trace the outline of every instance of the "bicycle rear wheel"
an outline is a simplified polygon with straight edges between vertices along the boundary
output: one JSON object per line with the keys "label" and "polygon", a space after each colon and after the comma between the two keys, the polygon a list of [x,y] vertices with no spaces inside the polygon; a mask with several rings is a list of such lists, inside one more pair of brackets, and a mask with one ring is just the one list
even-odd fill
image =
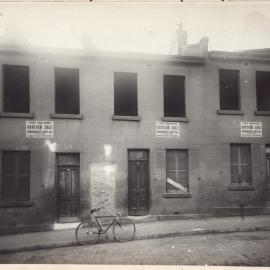
{"label": "bicycle rear wheel", "polygon": [[117,241],[122,242],[134,240],[136,228],[135,230],[135,225],[132,220],[131,220],[127,218],[118,218],[118,220],[114,223],[113,230],[114,237]]}
{"label": "bicycle rear wheel", "polygon": [[94,226],[91,227],[90,221],[83,221],[77,226],[75,234],[76,234],[76,238],[78,243],[82,245],[89,245],[97,243],[98,240],[100,235],[98,228]]}

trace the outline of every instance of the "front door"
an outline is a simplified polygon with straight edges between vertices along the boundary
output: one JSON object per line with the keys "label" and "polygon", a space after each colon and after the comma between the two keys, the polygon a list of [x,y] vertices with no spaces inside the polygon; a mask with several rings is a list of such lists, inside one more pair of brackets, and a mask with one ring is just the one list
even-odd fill
{"label": "front door", "polygon": [[147,215],[149,208],[149,171],[148,150],[129,150],[128,153],[128,201],[129,215]]}
{"label": "front door", "polygon": [[267,200],[267,207],[270,207],[270,145],[266,145],[266,184]]}
{"label": "front door", "polygon": [[270,154],[267,154],[266,157],[266,182],[269,187],[270,185]]}
{"label": "front door", "polygon": [[[80,191],[79,186],[79,166],[76,164],[70,164],[58,164],[57,169],[57,222],[74,222],[79,221],[78,215],[79,213],[79,204],[80,200],[79,191]],[[58,156],[58,161],[62,158]],[[72,159],[75,157],[71,157],[71,161]]]}

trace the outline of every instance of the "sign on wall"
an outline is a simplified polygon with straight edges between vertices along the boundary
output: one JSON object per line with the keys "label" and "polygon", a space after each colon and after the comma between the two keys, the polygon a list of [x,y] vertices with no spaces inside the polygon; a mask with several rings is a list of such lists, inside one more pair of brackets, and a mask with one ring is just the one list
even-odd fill
{"label": "sign on wall", "polygon": [[26,121],[26,138],[53,138],[53,121]]}
{"label": "sign on wall", "polygon": [[107,215],[111,214],[115,212],[115,172],[116,168],[114,163],[92,163],[90,168],[91,170],[91,208],[97,208],[102,207],[102,214],[107,214]]}
{"label": "sign on wall", "polygon": [[241,137],[262,137],[262,122],[241,122]]}
{"label": "sign on wall", "polygon": [[157,121],[156,124],[156,137],[174,138],[179,138],[180,136],[180,124],[177,122],[167,122]]}

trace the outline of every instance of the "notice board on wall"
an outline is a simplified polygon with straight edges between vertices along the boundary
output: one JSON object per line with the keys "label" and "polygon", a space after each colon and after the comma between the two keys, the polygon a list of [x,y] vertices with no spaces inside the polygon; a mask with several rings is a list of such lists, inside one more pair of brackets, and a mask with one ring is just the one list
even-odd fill
{"label": "notice board on wall", "polygon": [[100,163],[92,163],[90,169],[91,167],[91,208],[102,208],[102,214],[111,214],[115,212],[115,163],[106,162]]}
{"label": "notice board on wall", "polygon": [[53,138],[54,134],[53,130],[53,121],[26,121],[26,138]]}
{"label": "notice board on wall", "polygon": [[241,122],[241,137],[262,137],[262,122]]}
{"label": "notice board on wall", "polygon": [[167,122],[157,121],[156,124],[156,137],[171,138],[179,138],[180,136],[180,124],[177,122]]}

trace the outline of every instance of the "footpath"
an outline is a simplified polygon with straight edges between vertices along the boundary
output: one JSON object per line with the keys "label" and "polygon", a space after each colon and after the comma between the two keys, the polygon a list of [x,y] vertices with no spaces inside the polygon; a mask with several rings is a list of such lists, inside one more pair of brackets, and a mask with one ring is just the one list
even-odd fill
{"label": "footpath", "polygon": [[[201,235],[205,234],[224,233],[255,231],[263,231],[270,230],[270,215],[258,215],[254,216],[248,216],[242,217],[238,216],[232,217],[214,217],[200,218],[184,219],[156,221],[144,223],[137,219],[133,219],[136,225],[136,233],[135,240],[167,237],[184,236]],[[50,248],[63,247],[74,245],[77,245],[75,234],[75,228],[71,229],[66,229],[29,233],[0,236],[0,253],[9,253],[21,251],[25,251]],[[110,235],[108,241],[110,241]]]}

